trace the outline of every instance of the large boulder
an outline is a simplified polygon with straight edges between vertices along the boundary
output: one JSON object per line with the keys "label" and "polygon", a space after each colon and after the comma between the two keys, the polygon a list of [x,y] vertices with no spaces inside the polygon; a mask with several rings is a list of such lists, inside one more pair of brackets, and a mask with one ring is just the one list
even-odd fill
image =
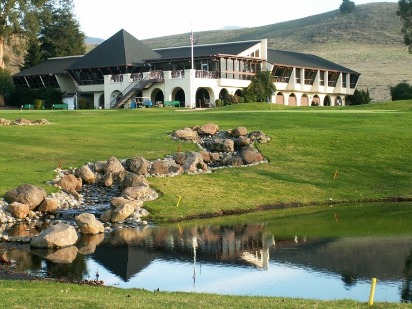
{"label": "large boulder", "polygon": [[128,204],[123,204],[125,205],[120,206],[113,210],[111,218],[111,222],[115,223],[118,222],[123,221],[133,214],[135,210],[135,209],[132,205]]}
{"label": "large boulder", "polygon": [[233,152],[234,150],[234,141],[230,139],[216,139],[208,143],[208,147],[213,151],[218,152],[227,152],[225,153]]}
{"label": "large boulder", "polygon": [[46,197],[39,206],[38,209],[40,212],[47,213],[54,213],[58,210],[59,204],[59,203],[58,199],[54,198]]}
{"label": "large boulder", "polygon": [[92,235],[102,233],[104,232],[104,227],[102,223],[97,220],[93,214],[87,213],[83,213],[75,217],[75,221],[80,230],[81,233],[86,234],[90,234]]}
{"label": "large boulder", "polygon": [[261,153],[257,150],[253,148],[246,148],[242,153],[242,159],[245,165],[246,163],[246,165],[250,164],[262,162],[264,159],[264,158]]}
{"label": "large boulder", "polygon": [[73,246],[78,241],[78,236],[74,227],[68,224],[64,223],[59,223],[49,227],[45,229],[36,237],[31,240],[30,246],[37,248],[59,248]]}
{"label": "large boulder", "polygon": [[129,199],[140,201],[149,201],[154,200],[158,198],[158,194],[152,188],[145,186],[139,186],[137,187],[128,187],[124,188],[121,194],[121,198],[122,197]]}
{"label": "large boulder", "polygon": [[134,157],[131,159],[126,160],[126,165],[129,170],[135,174],[140,175],[147,175],[149,172],[150,166],[150,162],[144,158],[142,157]]}
{"label": "large boulder", "polygon": [[92,184],[96,182],[96,175],[87,164],[83,166],[76,169],[74,175],[79,178],[82,179],[83,182],[88,184]]}
{"label": "large boulder", "polygon": [[5,193],[5,200],[9,203],[17,202],[28,205],[30,210],[32,210],[39,206],[41,202],[45,199],[47,195],[45,190],[40,187],[28,184],[24,184]]}
{"label": "large boulder", "polygon": [[150,170],[150,174],[153,175],[158,176],[162,176],[172,174],[179,174],[183,173],[183,171],[182,167],[173,160],[163,159],[165,160],[157,160],[153,162]]}
{"label": "large boulder", "polygon": [[236,128],[231,131],[231,135],[234,137],[246,136],[248,133],[247,129],[245,128],[247,127],[238,127]]}
{"label": "large boulder", "polygon": [[101,180],[101,182],[105,187],[109,187],[113,186],[114,183],[113,174],[110,172],[104,174]]}
{"label": "large boulder", "polygon": [[198,133],[189,128],[185,128],[187,129],[178,130],[174,131],[172,135],[173,138],[178,139],[184,141],[191,141],[195,143],[199,143],[200,141],[200,139]]}
{"label": "large boulder", "polygon": [[126,171],[124,175],[122,186],[123,187],[145,186],[149,186],[149,183],[145,177],[146,176],[140,175],[139,175],[129,172]]}
{"label": "large boulder", "polygon": [[209,124],[202,125],[197,131],[199,135],[212,135],[216,134],[219,130],[219,128],[217,124],[211,123],[207,123]]}
{"label": "large boulder", "polygon": [[116,209],[117,207],[122,206],[126,204],[132,205],[136,211],[137,210],[141,208],[142,206],[143,208],[143,202],[141,201],[127,199],[123,197],[113,197],[110,202],[110,204],[111,208]]}
{"label": "large boulder", "polygon": [[265,135],[262,131],[254,131],[250,133],[249,132],[248,136],[252,142],[257,142],[262,144],[269,143],[267,142],[271,139],[269,137]]}
{"label": "large boulder", "polygon": [[74,193],[80,191],[82,188],[82,180],[74,175],[73,174],[69,174],[64,176],[59,180],[55,183],[57,185],[65,191],[70,193]]}
{"label": "large boulder", "polygon": [[125,171],[125,169],[121,162],[116,158],[114,157],[110,157],[107,161],[104,167],[104,172],[106,173],[110,172],[116,175],[120,173]]}
{"label": "large boulder", "polygon": [[186,155],[186,159],[182,167],[183,167],[184,171],[188,173],[194,173],[198,171],[198,170],[207,171],[208,168],[206,163],[203,161],[203,157],[200,153],[196,152],[188,152]]}
{"label": "large boulder", "polygon": [[6,209],[9,213],[10,212],[13,217],[19,219],[23,219],[27,217],[29,213],[30,210],[28,205],[17,202],[12,202],[14,203],[9,204]]}
{"label": "large boulder", "polygon": [[5,126],[9,126],[11,122],[12,121],[2,118],[0,118],[0,125]]}

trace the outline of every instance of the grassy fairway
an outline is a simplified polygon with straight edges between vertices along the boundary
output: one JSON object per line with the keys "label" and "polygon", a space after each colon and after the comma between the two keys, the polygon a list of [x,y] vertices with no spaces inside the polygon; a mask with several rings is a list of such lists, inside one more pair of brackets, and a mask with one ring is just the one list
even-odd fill
{"label": "grassy fairway", "polygon": [[[412,101],[368,105],[359,107],[291,108],[258,104],[242,104],[223,108],[200,111],[185,110],[177,112],[172,108],[125,110],[57,111],[2,111],[0,117],[12,120],[19,118],[38,119],[45,118],[55,124],[48,126],[13,127],[0,127],[0,148],[2,152],[0,159],[0,194],[23,183],[30,183],[44,186],[49,192],[53,189],[43,183],[53,177],[53,170],[61,161],[63,167],[77,166],[115,156],[121,159],[140,155],[150,159],[163,158],[166,154],[197,149],[194,144],[173,142],[167,135],[173,130],[209,122],[217,123],[222,130],[244,125],[250,130],[261,130],[273,138],[269,144],[257,146],[270,163],[244,168],[220,169],[210,174],[200,175],[184,175],[172,178],[149,178],[150,183],[160,194],[160,199],[146,204],[156,220],[181,219],[208,213],[219,215],[226,212],[250,210],[284,204],[298,204],[302,205],[372,200],[378,200],[394,197],[412,198],[412,152]],[[175,207],[180,196],[180,206]]]}
{"label": "grassy fairway", "polygon": [[[339,308],[368,308],[367,304],[349,300],[335,301],[305,300],[264,297],[242,297],[234,296],[188,293],[164,293],[136,290],[96,287],[48,282],[0,281],[0,296],[2,300],[1,308],[122,308],[221,308]],[[375,303],[373,308],[411,308],[412,306],[407,304],[385,303]]]}

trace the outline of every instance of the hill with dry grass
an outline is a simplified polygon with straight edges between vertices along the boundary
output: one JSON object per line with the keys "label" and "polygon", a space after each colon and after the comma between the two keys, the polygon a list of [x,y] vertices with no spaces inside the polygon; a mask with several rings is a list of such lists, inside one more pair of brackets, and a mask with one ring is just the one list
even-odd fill
{"label": "hill with dry grass", "polygon": [[[195,33],[195,44],[202,44],[249,40],[267,38],[269,48],[296,51],[314,54],[340,64],[361,73],[358,89],[369,89],[372,98],[376,101],[390,100],[390,87],[404,81],[412,83],[412,56],[404,45],[401,30],[401,22],[396,13],[398,7],[397,3],[370,3],[362,5],[357,5],[355,12],[348,14],[341,14],[338,9],[333,11],[295,20],[258,27],[226,30],[207,31]],[[144,43],[153,48],[189,45],[189,33],[180,34],[143,40]],[[18,66],[22,57],[11,57],[8,69],[14,73],[18,72]],[[92,49],[96,44],[89,44],[88,50]]]}
{"label": "hill with dry grass", "polygon": [[[314,54],[340,64],[361,73],[361,77],[358,88],[363,89],[368,88],[373,99],[377,101],[390,100],[389,88],[402,81],[412,82],[412,57],[404,46],[401,31],[401,22],[396,13],[398,7],[396,3],[371,3],[356,6],[356,10],[349,14],[342,14],[337,10],[300,19],[258,27],[230,30],[204,31],[206,32],[195,33],[195,43],[201,44],[267,38],[269,48],[297,51]],[[143,40],[151,48],[189,45],[189,33]]]}

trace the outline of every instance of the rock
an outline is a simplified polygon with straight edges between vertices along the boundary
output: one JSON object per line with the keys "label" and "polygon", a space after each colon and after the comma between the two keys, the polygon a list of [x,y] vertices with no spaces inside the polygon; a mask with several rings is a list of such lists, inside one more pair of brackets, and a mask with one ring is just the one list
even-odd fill
{"label": "rock", "polygon": [[134,157],[134,158],[126,160],[126,165],[129,170],[133,173],[134,173],[138,175],[147,175],[149,172],[150,166],[150,162],[145,159],[146,158],[140,157]]}
{"label": "rock", "polygon": [[251,142],[250,138],[249,138],[245,136],[240,136],[234,140],[234,142],[236,146],[241,148],[244,147],[248,146],[252,143]]}
{"label": "rock", "polygon": [[0,125],[5,126],[9,126],[11,122],[12,121],[2,118],[0,118]]}
{"label": "rock", "polygon": [[105,173],[111,172],[114,175],[116,175],[120,173],[120,172],[124,172],[125,170],[123,166],[120,161],[116,158],[114,157],[112,157],[108,159],[103,169]]}
{"label": "rock", "polygon": [[144,186],[141,186],[137,187],[128,187],[124,188],[120,196],[129,199],[131,199],[141,201],[149,201],[154,200],[158,198],[158,194],[152,188]]}
{"label": "rock", "polygon": [[202,150],[203,151],[199,151],[200,155],[201,155],[204,162],[206,163],[210,163],[212,161],[211,157],[210,152]]}
{"label": "rock", "polygon": [[145,186],[148,186],[149,188],[149,183],[145,177],[146,176],[140,175],[139,175],[129,172],[126,171],[124,175],[122,186],[123,187]]}
{"label": "rock", "polygon": [[269,137],[265,135],[262,131],[255,131],[248,134],[249,139],[250,137],[251,142],[258,142],[262,144],[263,144],[267,143],[270,139]]}
{"label": "rock", "polygon": [[45,190],[41,187],[35,186],[28,184],[24,184],[5,193],[5,200],[9,203],[17,202],[28,205],[30,210],[35,209],[44,200],[47,195]]}
{"label": "rock", "polygon": [[172,137],[183,141],[190,141],[195,143],[199,143],[201,141],[197,132],[190,129],[184,129],[182,130],[177,130],[172,133]]}
{"label": "rock", "polygon": [[101,233],[100,234],[92,235],[82,235],[77,245],[78,249],[78,252],[83,255],[88,255],[92,254],[96,251],[96,247],[102,243],[104,239],[104,235],[105,234]]}
{"label": "rock", "polygon": [[38,236],[33,238],[30,243],[31,247],[40,248],[59,248],[72,246],[78,241],[78,236],[74,227],[68,224],[64,223],[59,223],[55,225],[50,226],[41,232]]}
{"label": "rock", "polygon": [[31,120],[25,119],[19,118],[21,119],[17,119],[15,120],[10,124],[15,125],[31,125],[33,124]]}
{"label": "rock", "polygon": [[184,152],[180,152],[176,154],[175,153],[174,157],[173,157],[176,163],[176,164],[183,165],[186,159],[186,154]]}
{"label": "rock", "polygon": [[75,260],[77,256],[78,250],[76,246],[71,246],[69,247],[64,247],[64,248],[53,251],[47,251],[36,249],[32,250],[33,253],[43,257],[44,258],[54,263],[59,264],[70,264]]}
{"label": "rock", "polygon": [[234,137],[246,136],[248,133],[247,129],[244,127],[238,127],[236,128],[231,131],[231,135]]}
{"label": "rock", "polygon": [[242,152],[242,159],[244,163],[246,165],[260,162],[264,160],[264,158],[256,149],[248,148]]}
{"label": "rock", "polygon": [[80,178],[76,178],[75,175],[71,174],[67,174],[69,175],[66,175],[56,182],[56,186],[57,185],[67,192],[72,193],[76,192],[81,191],[82,187],[82,181]]}
{"label": "rock", "polygon": [[229,153],[234,151],[234,141],[230,139],[217,139],[213,141],[212,141],[209,146],[212,151],[223,152]]}
{"label": "rock", "polygon": [[219,128],[217,124],[212,123],[208,123],[200,127],[197,132],[198,132],[199,135],[212,135],[216,134],[219,130]]}
{"label": "rock", "polygon": [[150,170],[150,174],[156,176],[167,175],[169,171],[169,167],[167,161],[165,160],[157,160],[153,162]]}
{"label": "rock", "polygon": [[107,210],[101,214],[100,219],[103,222],[110,222],[111,220],[111,219],[114,209],[109,209]]}
{"label": "rock", "polygon": [[54,198],[46,197],[39,206],[38,209],[38,211],[45,213],[55,213],[57,210],[59,206],[59,202],[58,200]]}
{"label": "rock", "polygon": [[75,176],[81,179],[84,183],[91,184],[95,183],[96,179],[96,175],[95,174],[90,168],[88,165],[84,165],[84,166],[77,168],[74,173]]}
{"label": "rock", "polygon": [[112,223],[123,221],[133,214],[135,210],[133,206],[129,204],[124,204],[114,209],[111,218],[111,222],[114,222]]}
{"label": "rock", "polygon": [[35,120],[33,123],[37,125],[48,125],[51,123],[47,120],[45,119],[41,119],[39,120]]}
{"label": "rock", "polygon": [[106,164],[107,161],[98,161],[94,163],[94,169],[96,173],[99,173],[104,172],[104,168]]}
{"label": "rock", "polygon": [[107,187],[111,187],[114,183],[113,174],[110,172],[106,173],[105,173],[101,180],[104,186]]}
{"label": "rock", "polygon": [[113,209],[123,205],[128,204],[133,206],[135,210],[138,209],[139,209],[143,206],[143,202],[141,201],[127,199],[123,197],[115,197],[111,199],[110,204]]}
{"label": "rock", "polygon": [[27,217],[29,213],[30,210],[28,205],[17,202],[12,202],[14,203],[9,204],[6,209],[9,213],[10,212],[13,217],[19,219],[23,219]]}
{"label": "rock", "polygon": [[201,154],[197,152],[190,152],[186,154],[186,159],[182,167],[183,167],[184,171],[190,173],[194,173],[198,171],[200,169],[204,171],[208,170],[207,164],[203,161],[203,158]]}
{"label": "rock", "polygon": [[81,233],[86,234],[90,234],[92,235],[102,233],[104,232],[104,227],[102,223],[97,220],[93,214],[87,213],[83,213],[75,217],[75,221],[80,230]]}
{"label": "rock", "polygon": [[234,157],[231,157],[228,161],[227,165],[229,166],[238,167],[243,166],[243,162],[242,158],[241,158],[237,156],[232,156]]}

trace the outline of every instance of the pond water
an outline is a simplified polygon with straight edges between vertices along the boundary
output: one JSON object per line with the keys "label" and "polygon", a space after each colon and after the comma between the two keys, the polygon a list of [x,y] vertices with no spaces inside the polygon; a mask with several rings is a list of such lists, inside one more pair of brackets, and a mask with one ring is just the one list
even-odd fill
{"label": "pond water", "polygon": [[298,235],[290,237],[278,237],[268,232],[267,223],[230,225],[196,225],[184,227],[178,224],[165,226],[150,226],[138,228],[123,228],[104,235],[83,236],[76,246],[55,251],[35,250],[26,245],[7,252],[7,257],[16,261],[16,268],[32,274],[56,278],[68,278],[78,280],[103,280],[105,285],[123,288],[139,288],[149,290],[217,293],[222,294],[309,298],[326,300],[349,299],[368,302],[372,278],[378,278],[374,301],[385,302],[412,302],[412,236],[394,237],[310,238]]}

